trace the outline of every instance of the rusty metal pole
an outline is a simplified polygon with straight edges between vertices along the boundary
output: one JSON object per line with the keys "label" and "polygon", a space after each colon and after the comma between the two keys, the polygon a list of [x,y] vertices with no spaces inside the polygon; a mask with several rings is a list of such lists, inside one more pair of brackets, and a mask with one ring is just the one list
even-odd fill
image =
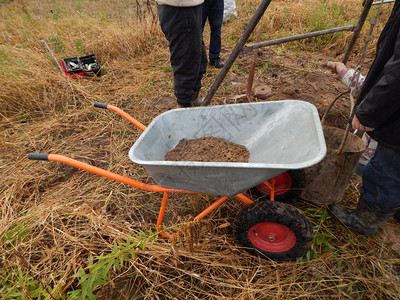
{"label": "rusty metal pole", "polygon": [[356,26],[354,30],[353,35],[346,51],[342,61],[345,65],[348,62],[349,58],[357,40],[359,37],[361,31],[369,12],[371,7],[374,0],[365,0],[363,4],[364,6],[363,10]]}
{"label": "rusty metal pole", "polygon": [[226,76],[229,70],[240,53],[248,39],[269,5],[272,0],[263,0],[256,11],[242,34],[242,35],[229,57],[224,66],[217,77],[215,82],[211,87],[206,96],[203,100],[201,104],[204,105],[208,105],[211,101],[212,98],[218,89],[223,80]]}
{"label": "rusty metal pole", "polygon": [[328,34],[332,34],[337,32],[346,31],[353,31],[355,27],[356,26],[350,25],[346,25],[348,26],[339,27],[318,31],[303,34],[292,36],[276,39],[257,43],[249,44],[246,45],[242,50],[240,54],[245,54],[252,51],[252,50],[257,49],[262,47],[266,47],[299,40],[309,38],[315,37]]}

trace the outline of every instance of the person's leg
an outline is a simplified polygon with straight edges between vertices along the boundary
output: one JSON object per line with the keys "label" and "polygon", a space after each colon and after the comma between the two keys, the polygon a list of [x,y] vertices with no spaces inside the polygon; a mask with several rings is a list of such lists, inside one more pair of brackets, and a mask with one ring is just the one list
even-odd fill
{"label": "person's leg", "polygon": [[207,20],[209,12],[209,0],[205,0],[202,4],[202,30],[204,30],[205,24]]}
{"label": "person's leg", "polygon": [[371,235],[375,234],[379,227],[381,225],[387,221],[397,212],[400,205],[400,153],[384,146],[378,144],[375,155],[363,169],[362,175],[363,179],[363,185],[360,189],[361,194],[358,205],[356,209],[348,209],[334,204],[329,207],[331,215],[348,227],[364,235]]}
{"label": "person's leg", "polygon": [[215,62],[218,59],[220,59],[221,45],[221,29],[223,21],[224,4],[224,0],[211,0],[209,10],[208,19],[209,21],[211,34],[210,37],[209,58],[211,63]]}
{"label": "person's leg", "polygon": [[199,94],[201,87],[201,81],[203,77],[203,76],[206,72],[208,60],[207,61],[207,56],[204,44],[204,42],[202,42],[201,57],[200,67],[198,75],[194,89],[194,94],[196,94],[194,97],[193,101],[195,101]]}
{"label": "person's leg", "polygon": [[400,153],[382,145],[378,144],[374,157],[370,161],[363,169],[362,177],[363,181],[360,191],[366,202],[373,206],[388,210],[395,209],[400,207]]}
{"label": "person's leg", "polygon": [[206,106],[210,103],[204,102],[205,98],[199,98],[199,96],[201,88],[201,81],[203,76],[206,72],[208,62],[206,53],[205,48],[203,42],[202,49],[202,57],[201,61],[200,70],[196,85],[194,90],[195,90],[194,94],[193,95],[193,102],[192,102],[194,106]]}
{"label": "person's leg", "polygon": [[174,74],[174,93],[179,104],[183,106],[191,106],[195,89],[199,89],[198,85],[201,84],[202,73],[199,81],[199,76],[201,68],[202,58],[204,48],[202,40],[202,9],[201,5],[193,7],[174,7],[166,5],[159,5],[158,13],[161,27],[169,43],[169,48],[171,56],[171,64]]}

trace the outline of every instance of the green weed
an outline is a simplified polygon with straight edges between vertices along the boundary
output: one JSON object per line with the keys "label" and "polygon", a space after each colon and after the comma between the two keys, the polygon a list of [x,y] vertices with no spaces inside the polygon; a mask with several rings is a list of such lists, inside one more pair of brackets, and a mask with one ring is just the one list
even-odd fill
{"label": "green weed", "polygon": [[264,72],[268,72],[268,71],[270,68],[270,64],[268,62],[264,62],[262,65],[260,70],[264,73]]}
{"label": "green weed", "polygon": [[55,50],[56,51],[60,53],[65,54],[65,45],[62,41],[60,36],[53,36],[49,38],[52,45]]}
{"label": "green weed", "polygon": [[222,94],[224,95],[228,95],[232,94],[233,89],[232,85],[224,84],[223,87]]}
{"label": "green weed", "polygon": [[80,56],[84,56],[85,52],[85,48],[83,44],[83,41],[80,39],[75,39],[74,42],[76,48],[79,55]]}
{"label": "green weed", "polygon": [[235,72],[239,71],[239,66],[237,62],[234,62],[231,67],[231,71]]}
{"label": "green weed", "polygon": [[328,219],[330,219],[329,213],[323,209],[316,209],[312,208],[308,211],[312,212],[310,217],[313,224],[314,237],[314,241],[310,255],[311,258],[317,258],[317,253],[321,254],[325,252],[331,252],[337,249],[332,245],[335,238],[326,224]]}
{"label": "green weed", "polygon": [[282,28],[285,28],[286,31],[288,25],[291,24],[290,13],[288,7],[285,7],[282,12],[282,17],[281,15],[282,20],[281,25],[282,23]]}
{"label": "green weed", "polygon": [[326,4],[325,3],[321,3],[321,4],[308,12],[305,18],[305,22],[308,27],[308,31],[310,32],[322,30],[328,28],[327,24],[328,26],[327,20],[329,20],[329,18],[327,18],[328,13],[328,8]]}
{"label": "green weed", "polygon": [[[157,239],[158,235],[151,230],[147,233],[140,231],[136,238],[130,237],[124,242],[119,242],[115,241],[113,250],[110,253],[88,258],[89,264],[87,268],[80,268],[78,272],[70,277],[79,279],[77,286],[74,290],[67,293],[67,299],[96,299],[95,293],[100,289],[106,287],[109,282],[113,280],[114,276],[126,271],[126,263],[136,259],[136,253],[137,249],[145,250],[148,242]],[[35,278],[27,271],[21,268],[20,263],[18,266],[8,267],[1,266],[0,275],[0,294],[7,299],[48,299],[50,294],[43,283]],[[12,229],[2,236],[3,241],[7,241],[13,248],[27,237],[31,230],[24,229],[21,224],[16,224]],[[60,295],[61,289],[61,282],[52,289],[52,298],[65,297]]]}
{"label": "green weed", "polygon": [[73,1],[73,5],[76,11],[77,9],[78,11],[82,10],[83,6],[82,1],[80,0],[75,0]]}
{"label": "green weed", "polygon": [[[323,30],[333,28],[339,26],[343,26],[346,22],[348,25],[348,15],[345,10],[343,6],[335,3],[331,4],[329,3],[323,2],[318,5],[314,7],[312,7],[306,12],[304,20],[304,27],[306,32],[311,32]],[[303,43],[307,44],[310,48],[314,49],[318,49],[330,42],[340,38],[344,34],[342,33],[340,34],[332,34],[319,36],[311,39],[306,39]]]}
{"label": "green weed", "polygon": [[9,64],[9,56],[7,52],[9,52],[4,48],[0,47],[0,65],[1,65],[5,66],[3,65]]}
{"label": "green weed", "polygon": [[4,75],[5,77],[9,77],[12,75],[19,77],[24,75],[29,74],[28,65],[27,61],[24,58],[20,57],[16,57],[13,53],[12,49],[7,46],[3,46],[5,47],[0,47],[0,75]]}
{"label": "green weed", "polygon": [[26,238],[27,238],[31,230],[29,228],[25,228],[22,224],[18,223],[17,224],[4,234],[1,238],[2,239],[4,244],[8,245],[9,250],[10,249],[14,248]]}
{"label": "green weed", "polygon": [[229,31],[227,35],[227,41],[231,44],[236,44],[239,40],[239,38],[237,36],[237,32],[231,31]]}
{"label": "green weed", "polygon": [[171,66],[169,65],[163,65],[159,67],[161,70],[168,72],[173,73],[173,70]]}
{"label": "green weed", "polygon": [[0,294],[3,299],[44,299],[50,296],[49,292],[46,290],[41,282],[35,279],[29,274],[18,266],[18,267],[9,268],[5,269],[3,268],[0,272]]}
{"label": "green weed", "polygon": [[126,242],[114,242],[114,247],[112,252],[107,254],[102,254],[95,257],[89,257],[89,265],[85,268],[80,268],[78,272],[71,277],[79,279],[78,286],[75,290],[68,292],[68,300],[79,299],[96,299],[95,292],[106,285],[113,280],[112,274],[121,273],[123,268],[127,262],[136,259],[136,250],[139,248],[144,251],[149,240],[156,240],[158,235],[151,231],[147,234],[142,231],[140,231],[136,239],[134,238],[128,238]]}
{"label": "green weed", "polygon": [[154,75],[151,75],[149,79],[142,88],[141,90],[141,94],[144,95],[145,95],[154,87],[155,83],[154,79],[155,79]]}
{"label": "green weed", "polygon": [[275,49],[275,53],[278,55],[282,55],[285,51],[285,46],[283,46],[285,45],[281,46]]}
{"label": "green weed", "polygon": [[233,21],[237,19],[237,18],[234,14],[230,14],[229,17],[229,21]]}
{"label": "green weed", "polygon": [[[1,299],[43,299],[49,295],[48,291],[43,287],[42,283],[37,280],[29,273],[21,268],[21,264],[10,267],[5,267],[0,265],[0,295],[5,297]],[[22,224],[18,223],[0,237],[4,246],[5,245],[8,250],[14,249],[28,237],[31,231],[30,229],[25,227]]]}

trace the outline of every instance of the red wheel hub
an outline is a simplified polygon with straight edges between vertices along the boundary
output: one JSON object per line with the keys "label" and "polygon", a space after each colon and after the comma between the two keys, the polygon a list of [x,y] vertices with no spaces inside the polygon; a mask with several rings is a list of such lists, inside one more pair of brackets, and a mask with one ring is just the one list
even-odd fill
{"label": "red wheel hub", "polygon": [[[286,172],[285,172],[273,178],[275,181],[274,187],[275,189],[275,195],[280,195],[285,193],[289,191],[292,186],[292,179],[290,175]],[[265,194],[270,194],[270,189],[266,184],[262,183],[256,186],[256,188],[261,192]]]}
{"label": "red wheel hub", "polygon": [[296,239],[295,235],[292,230],[285,226],[277,223],[267,222],[262,222],[264,223],[259,223],[251,227],[248,233],[249,240],[254,246],[262,250],[270,252],[281,252],[286,251],[292,248],[296,243]]}

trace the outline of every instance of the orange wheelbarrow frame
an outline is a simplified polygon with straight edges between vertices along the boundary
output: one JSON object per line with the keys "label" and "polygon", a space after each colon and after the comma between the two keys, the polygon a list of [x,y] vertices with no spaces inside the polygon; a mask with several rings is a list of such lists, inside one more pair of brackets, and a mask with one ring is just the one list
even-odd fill
{"label": "orange wheelbarrow frame", "polygon": [[[59,162],[68,165],[117,181],[137,188],[151,192],[162,192],[163,196],[156,225],[159,234],[165,238],[173,238],[180,234],[179,230],[173,234],[169,234],[164,231],[162,227],[162,224],[168,202],[169,194],[172,193],[202,194],[198,192],[170,188],[157,185],[151,185],[105,170],[71,158],[62,155],[38,153],[28,153],[28,159],[35,160],[43,160]],[[119,108],[115,106],[97,102],[93,106],[113,111],[118,114],[130,122],[143,131],[147,128],[146,126]],[[226,201],[230,197],[222,196],[196,216],[193,221],[196,221],[202,219]],[[270,200],[274,202],[274,179],[264,182],[270,190]],[[240,193],[234,196],[245,204],[248,205],[254,202],[243,194]]]}

